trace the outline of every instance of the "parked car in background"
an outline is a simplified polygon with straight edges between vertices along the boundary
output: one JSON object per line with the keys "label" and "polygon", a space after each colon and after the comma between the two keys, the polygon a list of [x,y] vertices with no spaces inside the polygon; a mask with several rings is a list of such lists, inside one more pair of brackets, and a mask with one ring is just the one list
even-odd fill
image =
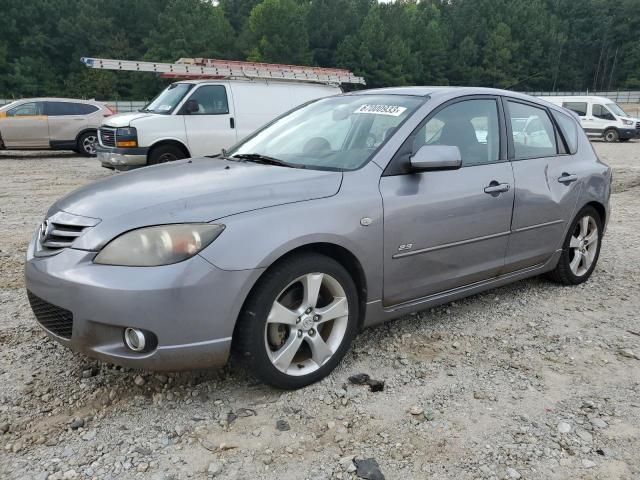
{"label": "parked car in background", "polygon": [[71,150],[86,156],[95,156],[97,140],[97,130],[104,118],[114,114],[111,109],[102,103],[91,100],[85,100],[62,98],[29,98],[15,101],[0,108],[0,148],[18,150],[34,149]]}
{"label": "parked car in background", "polygon": [[573,111],[579,116],[581,125],[589,137],[602,138],[609,143],[618,141],[625,142],[635,138],[640,138],[640,119],[632,117],[625,112],[621,107],[611,100],[605,97],[591,96],[545,96],[540,98]]}
{"label": "parked car in background", "polygon": [[[109,177],[63,197],[50,208],[27,249],[26,292],[38,321],[53,339],[89,356],[132,367],[167,370],[203,368],[224,365],[233,347],[263,381],[282,388],[298,388],[323,378],[339,363],[360,328],[546,272],[557,282],[574,286],[587,280],[595,268],[609,212],[611,169],[599,160],[574,116],[565,110],[532,97],[507,91],[481,88],[407,87],[364,91],[317,100],[285,114],[218,157],[183,160]],[[537,141],[529,142],[510,126],[525,119]]]}
{"label": "parked car in background", "polygon": [[184,158],[216,154],[223,148],[227,148],[279,115],[303,103],[320,98],[341,93],[340,88],[331,85],[297,82],[254,80],[196,80],[176,82],[168,87],[139,112],[118,114],[105,120],[99,132],[98,158],[104,167],[121,170],[168,162]]}

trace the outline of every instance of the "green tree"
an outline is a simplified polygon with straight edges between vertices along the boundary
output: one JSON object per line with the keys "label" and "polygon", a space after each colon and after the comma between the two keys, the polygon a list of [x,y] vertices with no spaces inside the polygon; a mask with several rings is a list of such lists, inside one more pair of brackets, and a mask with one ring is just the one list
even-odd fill
{"label": "green tree", "polygon": [[305,65],[311,63],[311,55],[306,25],[306,8],[292,0],[264,0],[252,10],[249,19],[249,30],[254,45],[247,58],[252,61],[297,64]]}
{"label": "green tree", "polygon": [[229,54],[233,41],[233,31],[221,8],[214,6],[211,2],[202,0],[170,0],[165,9],[158,17],[155,28],[151,29],[143,42],[147,49],[144,57],[149,60],[171,62],[183,57],[226,58]]}

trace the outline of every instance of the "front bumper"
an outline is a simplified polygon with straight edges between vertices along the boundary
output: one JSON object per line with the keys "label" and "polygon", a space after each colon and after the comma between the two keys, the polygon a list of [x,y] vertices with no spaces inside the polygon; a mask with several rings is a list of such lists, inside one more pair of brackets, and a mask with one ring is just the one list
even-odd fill
{"label": "front bumper", "polygon": [[631,128],[625,129],[627,128],[621,128],[623,129],[618,129],[619,137],[619,138],[624,139],[631,139],[640,138],[640,131],[639,129]]}
{"label": "front bumper", "polygon": [[[260,270],[226,271],[217,268],[198,255],[182,263],[158,267],[122,267],[93,264],[95,253],[68,248],[51,257],[34,257],[34,241],[28,249],[25,273],[27,291],[52,305],[70,311],[73,316],[70,338],[64,338],[43,327],[48,335],[73,350],[94,358],[133,368],[172,371],[223,366],[228,359],[235,322],[249,290],[261,272]],[[123,334],[126,327],[134,327],[154,333],[159,341],[153,352],[137,353],[125,347]]]}
{"label": "front bumper", "polygon": [[115,148],[98,145],[96,148],[96,153],[98,159],[104,167],[112,169],[124,170],[147,165],[147,158],[148,148]]}

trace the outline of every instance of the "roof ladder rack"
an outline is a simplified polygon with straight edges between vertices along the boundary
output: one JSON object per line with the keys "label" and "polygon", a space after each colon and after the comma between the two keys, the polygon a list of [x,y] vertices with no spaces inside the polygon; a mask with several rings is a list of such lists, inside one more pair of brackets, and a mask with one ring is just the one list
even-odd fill
{"label": "roof ladder rack", "polygon": [[82,57],[81,61],[89,68],[109,70],[151,72],[156,73],[165,78],[196,79],[268,79],[284,81],[305,82],[332,84],[365,84],[365,80],[344,69],[312,67],[291,65],[222,60],[202,58],[181,58],[175,63],[166,63]]}

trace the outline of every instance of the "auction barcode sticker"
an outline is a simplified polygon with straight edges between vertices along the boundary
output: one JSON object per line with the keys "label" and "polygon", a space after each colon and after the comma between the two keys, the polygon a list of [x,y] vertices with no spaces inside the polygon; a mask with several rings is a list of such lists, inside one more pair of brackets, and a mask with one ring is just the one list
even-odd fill
{"label": "auction barcode sticker", "polygon": [[353,113],[372,114],[384,115],[395,116],[399,116],[407,109],[404,107],[393,105],[379,105],[363,104]]}

